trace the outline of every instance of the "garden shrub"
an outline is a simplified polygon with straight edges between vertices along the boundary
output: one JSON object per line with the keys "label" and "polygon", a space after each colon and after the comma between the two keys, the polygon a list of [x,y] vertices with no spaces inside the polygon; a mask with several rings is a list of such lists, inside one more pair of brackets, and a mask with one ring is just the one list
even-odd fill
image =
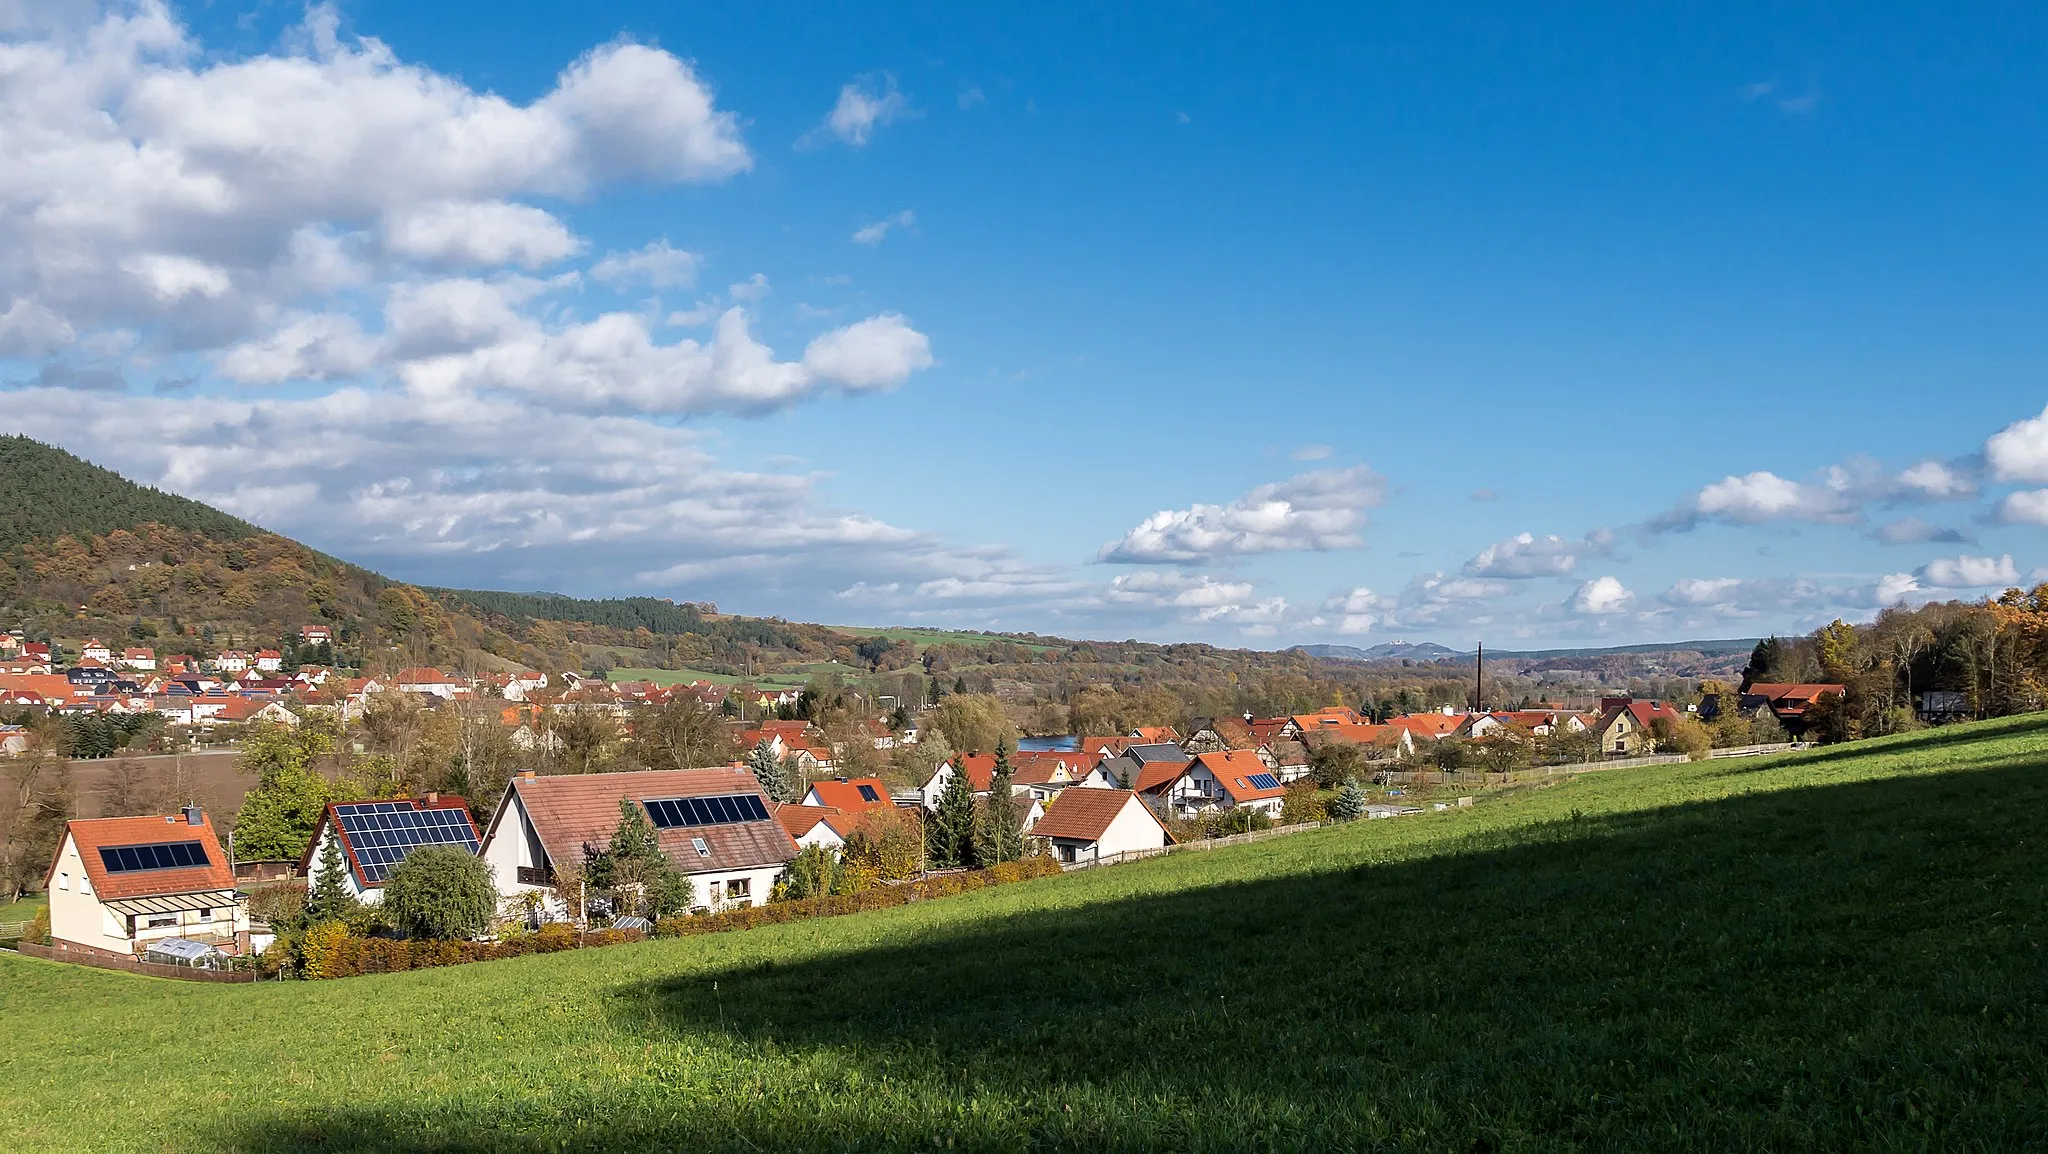
{"label": "garden shrub", "polygon": [[[300,972],[305,978],[332,978],[374,973],[387,973],[646,940],[648,935],[636,930],[602,929],[579,933],[566,923],[548,923],[531,932],[512,932],[498,942],[368,937],[351,934],[345,922],[323,922],[308,929],[299,940]],[[1041,855],[1001,864],[988,870],[938,875],[902,885],[874,887],[856,894],[838,894],[693,915],[670,915],[656,921],[654,937],[668,938],[749,928],[891,907],[997,885],[1060,874],[1058,863]]]}

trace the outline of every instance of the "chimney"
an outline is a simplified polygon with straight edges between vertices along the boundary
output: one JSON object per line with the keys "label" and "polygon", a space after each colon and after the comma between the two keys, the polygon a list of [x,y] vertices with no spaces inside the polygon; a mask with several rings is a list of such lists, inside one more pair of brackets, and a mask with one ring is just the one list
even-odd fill
{"label": "chimney", "polygon": [[196,826],[204,823],[204,812],[200,806],[194,804],[183,807],[183,816],[186,824]]}
{"label": "chimney", "polygon": [[424,796],[424,800],[430,806],[438,805],[439,797],[438,791],[428,791]]}
{"label": "chimney", "polygon": [[536,771],[530,769],[520,772],[519,777],[526,780],[532,780],[536,778]]}

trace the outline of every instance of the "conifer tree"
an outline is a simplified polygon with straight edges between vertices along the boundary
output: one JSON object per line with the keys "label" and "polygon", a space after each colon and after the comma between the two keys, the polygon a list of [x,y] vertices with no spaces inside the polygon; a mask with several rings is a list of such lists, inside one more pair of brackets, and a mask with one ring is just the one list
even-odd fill
{"label": "conifer tree", "polygon": [[769,741],[764,740],[756,745],[749,753],[747,761],[749,767],[771,800],[784,803],[799,803],[806,792],[808,783],[803,781],[801,772],[792,759],[776,757]]}
{"label": "conifer tree", "polygon": [[975,850],[976,805],[966,769],[957,756],[952,764],[953,771],[941,792],[933,819],[929,824],[928,857],[931,865],[940,869],[974,865]]}
{"label": "conifer tree", "polygon": [[1339,820],[1353,820],[1364,815],[1369,800],[1366,791],[1355,777],[1347,777],[1338,789],[1335,797],[1327,804],[1326,811],[1329,817]]}
{"label": "conifer tree", "polygon": [[983,808],[975,845],[977,864],[984,868],[1007,861],[1016,861],[1024,855],[1024,837],[1021,819],[1013,802],[1012,787],[1014,774],[1009,762],[1007,742],[998,742],[989,797]]}
{"label": "conifer tree", "polygon": [[323,845],[315,868],[314,879],[307,901],[306,916],[309,924],[347,919],[359,903],[346,889],[345,879],[347,867],[344,860],[339,837],[330,832]]}

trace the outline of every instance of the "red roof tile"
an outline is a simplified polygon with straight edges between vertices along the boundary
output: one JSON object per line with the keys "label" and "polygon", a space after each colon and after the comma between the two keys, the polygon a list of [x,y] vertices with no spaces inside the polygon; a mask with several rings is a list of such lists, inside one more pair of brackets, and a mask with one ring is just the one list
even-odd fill
{"label": "red roof tile", "polygon": [[1031,831],[1031,836],[1092,841],[1098,840],[1126,807],[1134,803],[1157,825],[1158,820],[1133,791],[1088,788],[1064,790]]}
{"label": "red roof tile", "polygon": [[[812,783],[810,792],[815,794],[826,807],[850,814],[869,808],[894,806],[886,787],[878,778],[868,777],[841,781],[821,781]],[[863,785],[875,793],[876,800],[871,801],[863,797],[860,791]]]}
{"label": "red roof tile", "polygon": [[[581,865],[583,845],[607,845],[619,822],[619,801],[748,794],[767,800],[752,774],[741,769],[720,768],[514,778],[511,791],[525,808],[549,859],[560,866]],[[788,862],[799,850],[788,834],[773,820],[660,830],[657,835],[660,848],[686,872],[747,868]],[[697,854],[691,841],[702,837],[710,851],[709,857]],[[494,818],[493,836],[499,832]]]}
{"label": "red roof tile", "polygon": [[[72,820],[67,825],[68,835],[75,842],[96,896],[105,901],[236,888],[233,871],[218,842],[209,818],[202,813],[198,824],[187,824],[182,816],[146,816]],[[207,866],[108,873],[99,852],[101,848],[185,842],[199,841],[208,858]],[[46,889],[57,864],[54,857],[45,879]]]}

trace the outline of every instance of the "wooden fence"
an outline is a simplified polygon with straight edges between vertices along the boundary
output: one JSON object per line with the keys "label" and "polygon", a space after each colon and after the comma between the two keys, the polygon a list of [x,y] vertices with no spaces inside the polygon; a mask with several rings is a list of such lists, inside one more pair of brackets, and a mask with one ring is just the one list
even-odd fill
{"label": "wooden fence", "polygon": [[253,971],[213,970],[121,958],[95,951],[76,950],[58,946],[45,946],[22,941],[17,947],[18,951],[27,956],[158,977],[205,982],[245,983],[255,981],[258,977]]}

